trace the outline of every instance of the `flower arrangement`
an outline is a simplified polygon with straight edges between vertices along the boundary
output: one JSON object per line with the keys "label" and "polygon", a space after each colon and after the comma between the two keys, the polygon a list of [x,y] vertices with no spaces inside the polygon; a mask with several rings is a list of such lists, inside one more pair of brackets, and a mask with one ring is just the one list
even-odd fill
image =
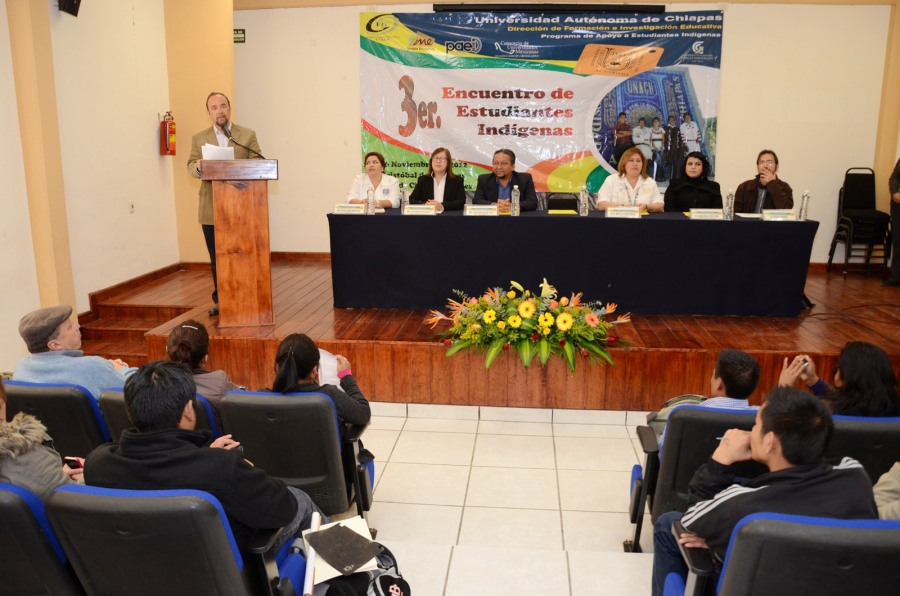
{"label": "flower arrangement", "polygon": [[458,290],[454,290],[460,301],[450,300],[448,306],[450,310],[449,317],[438,311],[431,311],[431,317],[426,320],[433,328],[442,321],[450,321],[453,326],[440,334],[447,348],[446,357],[466,349],[486,350],[485,369],[489,368],[501,351],[512,349],[518,351],[524,366],[528,368],[536,354],[544,366],[553,354],[561,355],[574,373],[578,354],[592,362],[614,363],[608,351],[611,345],[626,346],[612,332],[616,324],[630,322],[630,314],[621,315],[614,321],[607,321],[606,316],[616,312],[617,304],[594,302],[582,303],[580,293],[557,299],[557,290],[544,279],[540,294],[534,294],[513,280],[508,291],[490,287],[483,296],[470,297]]}

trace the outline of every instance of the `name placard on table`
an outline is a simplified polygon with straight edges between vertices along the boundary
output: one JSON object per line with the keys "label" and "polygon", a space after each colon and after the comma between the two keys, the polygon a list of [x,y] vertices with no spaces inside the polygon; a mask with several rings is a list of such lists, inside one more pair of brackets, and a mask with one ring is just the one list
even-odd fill
{"label": "name placard on table", "polygon": [[794,211],[790,209],[772,209],[766,210],[765,208],[762,212],[762,217],[763,221],[796,221],[796,215]]}
{"label": "name placard on table", "polygon": [[345,204],[335,204],[332,214],[354,214],[365,215],[365,204]]}
{"label": "name placard on table", "polygon": [[623,218],[640,219],[641,216],[640,207],[636,206],[619,206],[615,207],[608,207],[606,210],[606,218]]}
{"label": "name placard on table", "polygon": [[403,206],[403,215],[436,215],[436,209],[435,205],[409,205]]}
{"label": "name placard on table", "polygon": [[490,205],[470,205],[466,204],[464,208],[464,216],[498,216],[498,208],[496,204]]}
{"label": "name placard on table", "polygon": [[724,214],[723,209],[707,208],[691,208],[689,216],[691,220],[724,220]]}

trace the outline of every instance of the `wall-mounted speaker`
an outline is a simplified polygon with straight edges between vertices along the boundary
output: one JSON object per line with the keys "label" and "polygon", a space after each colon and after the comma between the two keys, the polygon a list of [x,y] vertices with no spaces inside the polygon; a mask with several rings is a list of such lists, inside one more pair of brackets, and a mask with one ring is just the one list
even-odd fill
{"label": "wall-mounted speaker", "polygon": [[59,7],[60,11],[65,12],[77,17],[79,9],[81,4],[81,0],[59,0]]}

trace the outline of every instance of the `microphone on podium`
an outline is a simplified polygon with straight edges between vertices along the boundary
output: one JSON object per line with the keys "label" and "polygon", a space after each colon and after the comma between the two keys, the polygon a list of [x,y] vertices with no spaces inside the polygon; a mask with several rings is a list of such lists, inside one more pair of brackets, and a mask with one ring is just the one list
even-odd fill
{"label": "microphone on podium", "polygon": [[266,159],[263,155],[256,151],[236,141],[229,131],[228,131],[224,125],[225,124],[219,125],[219,127],[224,135],[232,142],[236,145],[245,149],[256,155],[261,159]]}

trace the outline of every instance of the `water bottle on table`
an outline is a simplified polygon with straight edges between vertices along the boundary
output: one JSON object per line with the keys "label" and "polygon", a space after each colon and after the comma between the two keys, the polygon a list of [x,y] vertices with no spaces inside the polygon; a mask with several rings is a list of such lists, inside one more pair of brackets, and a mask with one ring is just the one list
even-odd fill
{"label": "water bottle on table", "polygon": [[405,187],[405,183],[399,183],[400,192],[401,214],[404,214],[407,206],[409,205],[409,199]]}
{"label": "water bottle on table", "polygon": [[579,194],[578,205],[578,212],[579,216],[587,216],[589,209],[589,197],[588,192],[585,186],[583,186]]}
{"label": "water bottle on table", "polygon": [[376,210],[375,189],[370,187],[367,191],[367,198],[365,212],[368,215],[374,215]]}
{"label": "water bottle on table", "polygon": [[511,192],[511,216],[519,216],[521,208],[520,203],[520,193],[519,189],[516,184]]}

